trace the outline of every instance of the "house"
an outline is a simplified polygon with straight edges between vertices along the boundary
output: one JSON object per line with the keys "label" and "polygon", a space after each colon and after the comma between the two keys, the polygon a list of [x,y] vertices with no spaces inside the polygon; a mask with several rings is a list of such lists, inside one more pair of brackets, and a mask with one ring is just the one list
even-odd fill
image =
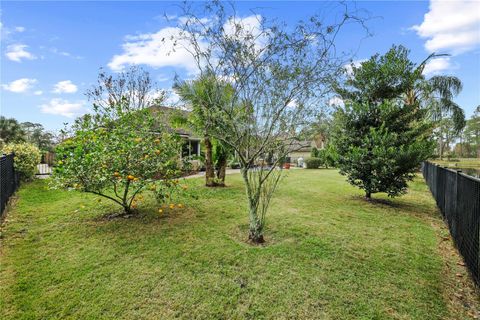
{"label": "house", "polygon": [[297,142],[291,146],[291,152],[288,153],[288,158],[290,158],[290,163],[297,164],[299,158],[307,159],[311,157],[311,153],[314,148],[319,149],[324,149],[326,144],[326,140],[323,135],[319,134],[314,139],[310,140],[305,140]]}
{"label": "house", "polygon": [[201,155],[201,144],[202,138],[195,134],[191,130],[184,128],[172,128],[172,120],[174,116],[180,116],[187,117],[190,111],[161,106],[153,106],[149,108],[151,111],[153,116],[158,119],[163,123],[171,130],[180,136],[184,140],[184,144],[182,146],[182,157],[188,157],[192,158],[197,157]]}
{"label": "house", "polygon": [[[187,117],[190,111],[161,106],[154,106],[150,108],[154,116],[158,118],[176,133],[183,138],[185,142],[182,147],[182,157],[194,158],[201,155],[201,143],[203,138],[197,135],[191,130],[184,128],[172,128],[172,120],[174,116]],[[323,149],[326,144],[326,138],[320,134],[311,140],[298,141],[290,147],[291,151],[288,153],[287,160],[288,161],[293,164],[297,164],[298,159],[301,158],[306,159],[311,157],[311,153],[314,148],[319,149]],[[193,160],[194,166],[198,161]]]}

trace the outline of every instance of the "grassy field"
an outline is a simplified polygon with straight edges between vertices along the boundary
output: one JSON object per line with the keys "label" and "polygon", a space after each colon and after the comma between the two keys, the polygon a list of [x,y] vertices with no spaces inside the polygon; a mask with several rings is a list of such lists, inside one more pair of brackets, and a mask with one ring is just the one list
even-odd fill
{"label": "grassy field", "polygon": [[346,319],[468,319],[479,305],[464,269],[460,264],[429,192],[421,180],[414,181],[407,195],[396,200],[367,202],[360,196],[361,192],[349,186],[335,170],[291,170],[274,198],[268,220],[265,246],[252,246],[246,243],[247,216],[243,190],[239,175],[227,176],[229,188],[205,189],[200,178],[186,181],[200,199],[187,198],[179,200],[187,207],[160,214],[148,198],[140,205],[140,217],[108,219],[103,216],[116,208],[93,196],[72,192],[48,190],[44,180],[22,186],[17,203],[9,212],[2,231],[0,270],[0,319],[9,319]]}
{"label": "grassy field", "polygon": [[480,158],[460,158],[456,160],[457,161],[445,159],[441,160],[435,159],[437,160],[432,160],[433,163],[435,163],[439,164],[443,166],[455,167],[464,168],[479,168],[480,170]]}

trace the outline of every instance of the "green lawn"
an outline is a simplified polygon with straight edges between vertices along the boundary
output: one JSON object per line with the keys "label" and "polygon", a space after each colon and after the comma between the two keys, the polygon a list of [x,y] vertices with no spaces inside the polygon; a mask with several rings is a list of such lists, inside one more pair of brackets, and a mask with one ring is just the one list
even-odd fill
{"label": "green lawn", "polygon": [[48,190],[45,181],[38,181],[21,187],[18,203],[9,212],[2,234],[0,269],[0,319],[171,319],[453,319],[464,318],[450,304],[448,294],[451,278],[444,273],[445,263],[455,264],[439,252],[440,234],[446,235],[430,194],[421,179],[413,183],[409,194],[390,203],[366,202],[359,191],[349,186],[335,170],[291,170],[274,198],[268,218],[266,235],[267,245],[256,247],[246,243],[247,216],[243,189],[239,175],[227,176],[229,187],[221,189],[205,189],[200,178],[186,181],[200,199],[187,198],[181,200],[187,207],[159,215],[149,198],[140,208],[141,217],[105,219],[101,216],[115,208],[104,200],[99,203],[96,197],[79,193]]}
{"label": "green lawn", "polygon": [[480,158],[460,158],[455,160],[451,160],[445,159],[441,160],[435,159],[437,160],[432,160],[432,162],[439,164],[443,166],[455,167],[464,168],[480,168]]}

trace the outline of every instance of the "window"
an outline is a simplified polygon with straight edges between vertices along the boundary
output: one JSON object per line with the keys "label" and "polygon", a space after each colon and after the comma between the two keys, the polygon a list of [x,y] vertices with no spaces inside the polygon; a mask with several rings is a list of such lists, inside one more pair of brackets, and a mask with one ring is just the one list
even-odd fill
{"label": "window", "polygon": [[182,157],[198,156],[199,154],[199,141],[195,140],[186,140],[182,146]]}

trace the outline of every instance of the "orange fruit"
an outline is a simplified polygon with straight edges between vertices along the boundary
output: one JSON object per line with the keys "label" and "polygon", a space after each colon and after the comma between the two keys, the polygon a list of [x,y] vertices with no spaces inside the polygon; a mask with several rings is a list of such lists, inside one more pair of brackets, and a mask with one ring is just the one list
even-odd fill
{"label": "orange fruit", "polygon": [[128,175],[127,178],[129,180],[133,180],[136,178],[132,175]]}

